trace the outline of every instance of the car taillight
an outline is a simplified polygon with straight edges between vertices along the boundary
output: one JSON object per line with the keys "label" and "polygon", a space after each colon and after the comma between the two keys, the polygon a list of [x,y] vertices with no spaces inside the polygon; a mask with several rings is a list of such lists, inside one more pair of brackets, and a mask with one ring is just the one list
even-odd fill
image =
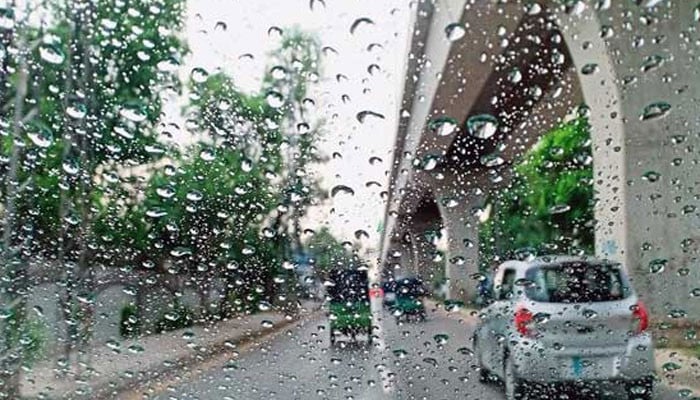
{"label": "car taillight", "polygon": [[533,315],[530,311],[525,308],[520,308],[516,310],[514,318],[514,322],[517,332],[524,336],[532,336],[533,333],[529,325],[530,325],[533,319]]}
{"label": "car taillight", "polygon": [[632,307],[633,317],[633,323],[634,325],[633,330],[635,334],[639,334],[644,332],[648,329],[649,319],[648,312],[644,304],[640,301]]}

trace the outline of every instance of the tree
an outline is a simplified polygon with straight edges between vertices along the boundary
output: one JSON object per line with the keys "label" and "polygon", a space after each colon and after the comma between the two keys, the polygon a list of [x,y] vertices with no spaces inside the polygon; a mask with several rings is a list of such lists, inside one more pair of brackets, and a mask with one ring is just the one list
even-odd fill
{"label": "tree", "polygon": [[[94,233],[94,223],[104,209],[105,193],[112,191],[109,183],[124,167],[148,163],[163,156],[164,149],[158,139],[157,123],[161,114],[161,89],[168,86],[177,90],[177,78],[167,69],[187,50],[177,34],[182,26],[184,0],[161,0],[156,6],[150,2],[124,2],[116,0],[57,2],[47,9],[51,15],[39,29],[28,27],[25,32],[26,45],[19,42],[17,64],[26,58],[27,68],[16,68],[8,81],[12,93],[23,94],[24,73],[29,84],[23,104],[32,106],[13,129],[19,129],[13,142],[22,146],[23,152],[16,157],[18,168],[15,180],[10,172],[6,176],[14,185],[3,193],[7,209],[17,209],[12,215],[23,222],[22,230],[17,230],[12,223],[3,225],[3,238],[14,244],[27,242],[23,238],[30,237],[31,241],[24,245],[27,258],[39,254],[58,260],[57,272],[67,288],[61,300],[68,327],[74,326],[66,347],[66,355],[74,343],[85,345],[89,339],[92,316],[92,298],[93,262],[111,263],[106,259],[97,257],[95,250],[106,243]],[[20,188],[16,197],[11,191]],[[14,147],[4,148],[11,153]]]}
{"label": "tree", "polygon": [[314,262],[314,268],[318,276],[323,279],[327,278],[329,271],[335,268],[349,268],[353,263],[353,253],[347,249],[344,245],[335,238],[327,227],[323,227],[310,238],[306,244],[307,251],[312,255]]}
{"label": "tree", "polygon": [[539,142],[515,167],[515,175],[509,188],[493,198],[491,218],[480,229],[482,259],[487,261],[495,256],[512,257],[516,252],[540,253],[592,252],[594,243],[593,187],[592,182],[593,175],[590,139],[590,126],[585,117],[579,117],[573,121],[563,124],[542,136]]}
{"label": "tree", "polygon": [[[315,119],[309,110],[315,102],[308,97],[310,85],[317,81],[320,73],[320,45],[314,37],[297,30],[290,30],[285,35],[279,48],[271,54],[271,65],[264,79],[263,89],[269,104],[277,109],[280,117],[279,121],[282,140],[287,149],[282,159],[281,174],[281,194],[280,203],[285,211],[280,212],[275,222],[275,228],[280,234],[280,239],[290,235],[289,244],[295,249],[301,249],[300,239],[301,233],[300,220],[308,207],[314,204],[314,200],[320,192],[317,182],[310,173],[310,166],[323,160],[315,144],[322,134],[323,122]],[[285,254],[289,256],[292,249],[288,248]]]}
{"label": "tree", "polygon": [[[3,395],[11,398],[19,395],[19,372],[23,354],[22,337],[21,333],[24,326],[27,288],[27,272],[18,256],[25,249],[17,249],[17,225],[20,220],[18,213],[18,199],[20,192],[21,145],[23,125],[26,118],[25,109],[28,88],[27,57],[27,28],[25,19],[16,22],[15,32],[3,37],[3,42],[9,43],[14,39],[18,50],[14,66],[16,71],[14,93],[10,107],[9,140],[5,147],[8,147],[9,159],[5,178],[2,247],[2,267],[0,291],[0,303],[2,307],[0,319],[0,389]],[[14,18],[14,3],[2,11],[4,17]],[[8,71],[10,63],[6,58],[3,62],[3,74]],[[2,111],[7,108],[3,104]]]}

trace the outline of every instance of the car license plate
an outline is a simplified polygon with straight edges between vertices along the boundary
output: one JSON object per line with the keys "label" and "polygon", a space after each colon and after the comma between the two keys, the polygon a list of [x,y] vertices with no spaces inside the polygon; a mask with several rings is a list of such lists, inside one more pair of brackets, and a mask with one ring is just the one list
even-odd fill
{"label": "car license plate", "polygon": [[580,377],[584,374],[585,365],[584,361],[581,357],[575,356],[573,357],[572,358],[571,367],[573,376],[577,378]]}

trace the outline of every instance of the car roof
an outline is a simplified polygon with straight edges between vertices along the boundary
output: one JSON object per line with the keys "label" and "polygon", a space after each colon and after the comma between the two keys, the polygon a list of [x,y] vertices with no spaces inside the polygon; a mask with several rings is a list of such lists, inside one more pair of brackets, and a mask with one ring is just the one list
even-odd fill
{"label": "car roof", "polygon": [[591,264],[608,265],[620,264],[617,262],[599,258],[592,256],[549,255],[548,255],[540,256],[530,260],[509,260],[504,262],[498,266],[499,270],[506,267],[518,270],[524,270],[532,267],[539,266],[556,265],[564,263],[583,262]]}

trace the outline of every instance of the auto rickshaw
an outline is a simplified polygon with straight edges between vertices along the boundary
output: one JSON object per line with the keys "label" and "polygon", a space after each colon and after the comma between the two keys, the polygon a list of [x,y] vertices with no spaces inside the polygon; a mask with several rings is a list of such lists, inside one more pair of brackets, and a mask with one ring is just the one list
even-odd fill
{"label": "auto rickshaw", "polygon": [[403,278],[396,281],[395,290],[395,299],[393,304],[390,309],[395,317],[397,323],[404,319],[408,321],[414,320],[423,321],[426,319],[426,313],[425,306],[423,302],[423,298],[427,293],[422,281],[418,278]]}
{"label": "auto rickshaw", "polygon": [[351,336],[355,342],[358,334],[366,334],[368,344],[372,343],[372,323],[367,272],[358,270],[346,269],[344,270],[334,270],[328,275],[331,283],[328,287],[327,294],[330,331],[330,344],[334,345],[338,335]]}

